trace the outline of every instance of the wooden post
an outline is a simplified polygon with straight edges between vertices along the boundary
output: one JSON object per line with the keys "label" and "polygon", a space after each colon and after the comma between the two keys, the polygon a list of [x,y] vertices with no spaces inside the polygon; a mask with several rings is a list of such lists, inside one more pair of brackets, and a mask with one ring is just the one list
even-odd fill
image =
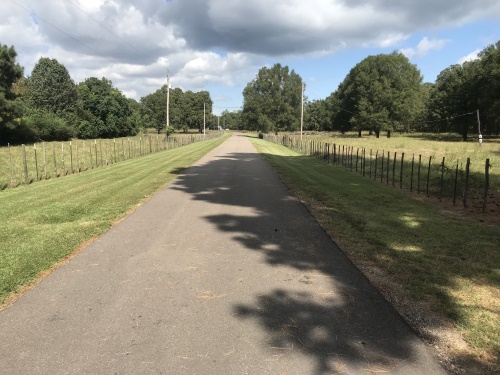
{"label": "wooden post", "polygon": [[358,171],[358,166],[359,152],[359,148],[357,148],[356,159],[355,170],[357,174]]}
{"label": "wooden post", "polygon": [[22,144],[22,155],[24,174],[24,179],[26,184],[28,184],[30,183],[29,179],[27,163],[26,153],[26,149],[24,144]]}
{"label": "wooden post", "polygon": [[400,189],[403,189],[403,176],[404,160],[404,154],[403,152],[401,158],[400,175]]}
{"label": "wooden post", "polygon": [[469,174],[470,170],[470,158],[467,158],[465,174],[465,182],[463,198],[463,207],[466,208],[467,206],[468,185]]}
{"label": "wooden post", "polygon": [[458,176],[459,164],[459,160],[457,159],[456,169],[455,174],[454,186],[453,201],[453,205],[457,204],[456,203],[456,194],[457,188]]}
{"label": "wooden post", "polygon": [[394,152],[393,168],[392,175],[392,186],[395,186],[395,174],[396,168],[397,154],[398,153]]}
{"label": "wooden post", "polygon": [[488,195],[489,185],[489,170],[491,166],[490,163],[490,159],[488,158],[485,163],[485,188],[484,192],[483,201],[482,212],[485,213]]}
{"label": "wooden post", "polygon": [[445,161],[445,157],[443,157],[441,165],[441,173],[440,188],[439,199],[441,202],[443,193],[444,185],[444,175]]}
{"label": "wooden post", "polygon": [[413,188],[413,184],[414,168],[414,154],[412,154],[412,158],[411,173],[410,188],[410,192],[412,192]]}
{"label": "wooden post", "polygon": [[420,189],[421,169],[421,161],[422,157],[420,154],[419,156],[418,172],[417,177],[417,193],[420,193]]}
{"label": "wooden post", "polygon": [[74,173],[73,164],[72,146],[72,141],[69,141],[70,151],[70,160],[71,174],[73,174]]}
{"label": "wooden post", "polygon": [[430,176],[431,164],[432,156],[430,156],[429,159],[428,169],[426,185],[426,194],[429,198],[429,188]]}
{"label": "wooden post", "polygon": [[39,172],[38,167],[37,150],[36,143],[34,143],[34,153],[35,159],[36,175],[36,181],[39,181]]}
{"label": "wooden post", "polygon": [[95,161],[95,165],[97,169],[98,163],[98,159],[97,144],[97,140],[94,140],[94,145]]}
{"label": "wooden post", "polygon": [[376,150],[375,164],[374,169],[374,180],[378,179],[377,178],[377,171],[378,155],[378,150]]}
{"label": "wooden post", "polygon": [[383,180],[384,164],[385,158],[385,151],[384,149],[382,153],[382,157],[381,160],[382,158],[381,173],[381,179],[380,181],[382,184]]}
{"label": "wooden post", "polygon": [[53,144],[53,158],[54,168],[55,178],[60,177],[58,176],[57,167],[56,156],[55,145],[55,141]]}
{"label": "wooden post", "polygon": [[387,186],[389,183],[390,167],[390,153],[388,150],[387,159],[387,167],[386,182]]}
{"label": "wooden post", "polygon": [[65,164],[64,157],[64,142],[61,142],[61,147],[62,163],[62,175],[65,176],[66,174]]}
{"label": "wooden post", "polygon": [[10,185],[13,186],[13,170],[12,159],[10,143],[8,143],[8,147],[9,161],[10,181]]}
{"label": "wooden post", "polygon": [[47,172],[46,155],[46,146],[44,141],[43,144],[43,156],[44,172],[44,179],[47,179]]}

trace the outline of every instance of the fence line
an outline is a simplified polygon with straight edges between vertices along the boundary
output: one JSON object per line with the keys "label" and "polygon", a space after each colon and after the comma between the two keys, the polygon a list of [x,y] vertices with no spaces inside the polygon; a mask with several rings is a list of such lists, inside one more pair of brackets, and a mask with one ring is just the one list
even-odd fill
{"label": "fence line", "polygon": [[33,144],[32,153],[25,144],[18,147],[9,146],[0,149],[0,172],[0,190],[10,187],[16,187],[22,184],[30,184],[37,181],[61,177],[71,174],[79,173],[142,156],[187,145],[193,143],[220,137],[223,133],[176,135],[166,137],[162,135],[149,135],[130,138],[79,140],[75,140],[63,142],[37,143]]}
{"label": "fence line", "polygon": [[[413,154],[410,162],[406,162],[404,152],[399,158],[395,151],[391,160],[391,151],[369,150],[369,154],[365,148],[354,150],[354,147],[309,140],[301,140],[297,137],[286,135],[282,136],[263,134],[263,139],[275,143],[280,144],[306,155],[313,156],[335,166],[388,185],[396,186],[396,178],[399,178],[399,188],[414,191],[415,181],[417,194],[425,193],[428,197],[436,195],[440,200],[444,197],[453,197],[453,203],[455,206],[460,187],[462,204],[465,209],[470,203],[470,196],[473,195],[482,199],[482,211],[486,212],[490,188],[489,172],[492,167],[490,159],[486,159],[484,175],[470,172],[471,161],[468,157],[464,167],[459,160],[452,162],[451,166],[447,165],[445,156],[439,164],[432,164],[433,159],[431,155],[427,163],[422,159],[422,155],[418,155],[418,162]],[[366,173],[366,158],[368,158],[368,173]],[[420,187],[424,184],[424,192]],[[417,176],[415,178],[415,168]]]}

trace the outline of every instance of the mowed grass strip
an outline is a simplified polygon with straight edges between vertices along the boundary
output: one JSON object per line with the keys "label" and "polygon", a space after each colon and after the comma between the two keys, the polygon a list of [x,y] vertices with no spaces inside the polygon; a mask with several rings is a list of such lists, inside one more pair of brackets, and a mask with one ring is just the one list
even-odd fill
{"label": "mowed grass strip", "polygon": [[112,223],[122,218],[135,206],[174,179],[181,170],[188,167],[230,136],[226,135],[217,139],[200,142],[174,149],[141,157],[106,167],[96,169],[83,174],[68,176],[63,179],[51,180],[27,186],[0,191],[0,306],[11,293],[18,291],[20,287],[33,281],[43,272],[73,252],[86,241],[105,232]]}
{"label": "mowed grass strip", "polygon": [[312,157],[307,157],[280,145],[253,138],[253,142],[257,149],[276,170],[288,187],[311,208],[320,223],[358,265],[375,267],[391,280],[403,287],[405,295],[412,300],[428,302],[434,310],[451,319],[472,347],[495,363],[500,357],[500,229],[442,212],[438,208],[399,191],[331,166]]}

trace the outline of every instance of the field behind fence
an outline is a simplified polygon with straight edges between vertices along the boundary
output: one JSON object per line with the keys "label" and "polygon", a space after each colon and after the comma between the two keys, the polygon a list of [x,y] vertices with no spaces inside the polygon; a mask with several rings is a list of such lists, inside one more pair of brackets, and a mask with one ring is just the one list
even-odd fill
{"label": "field behind fence", "polygon": [[78,173],[148,154],[178,147],[201,141],[218,137],[223,133],[211,133],[206,135],[200,134],[174,135],[167,138],[163,135],[147,135],[124,138],[108,139],[76,140],[64,142],[44,142],[28,145],[0,147],[0,190],[11,187],[16,187],[22,184],[28,184],[38,181],[60,177],[70,174]]}
{"label": "field behind fence", "polygon": [[281,144],[306,155],[314,156],[330,164],[345,169],[387,185],[417,193],[436,197],[440,199],[445,197],[453,199],[453,204],[460,204],[466,207],[471,204],[472,200],[479,203],[483,212],[496,212],[500,205],[498,194],[500,187],[500,175],[492,173],[492,166],[499,160],[500,150],[491,154],[492,158],[478,159],[469,157],[463,154],[459,157],[443,155],[437,156],[435,152],[426,150],[422,152],[394,151],[394,149],[376,149],[326,141],[324,139],[316,140],[310,138],[301,140],[298,136],[284,135],[272,135],[264,134],[264,139],[272,142]]}

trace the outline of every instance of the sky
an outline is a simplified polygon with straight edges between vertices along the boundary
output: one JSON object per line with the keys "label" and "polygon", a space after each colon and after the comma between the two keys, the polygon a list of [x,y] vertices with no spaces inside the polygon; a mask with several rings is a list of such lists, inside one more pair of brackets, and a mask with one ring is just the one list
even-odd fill
{"label": "sky", "polygon": [[28,77],[39,58],[44,57],[55,59],[66,67],[76,84],[90,77],[105,77],[127,96],[138,100],[164,86],[169,72],[171,87],[194,91],[208,90],[213,101],[213,113],[219,115],[223,110],[235,111],[243,105],[243,88],[254,79],[259,69],[279,63],[286,65],[300,75],[306,84],[305,96],[310,100],[324,99],[334,91],[353,67],[369,55],[399,51],[421,70],[424,82],[434,82],[438,74],[448,66],[476,58],[478,53],[487,46],[500,40],[500,0],[202,0],[0,0],[0,44],[14,46],[18,55],[16,60],[24,69],[24,74]]}

